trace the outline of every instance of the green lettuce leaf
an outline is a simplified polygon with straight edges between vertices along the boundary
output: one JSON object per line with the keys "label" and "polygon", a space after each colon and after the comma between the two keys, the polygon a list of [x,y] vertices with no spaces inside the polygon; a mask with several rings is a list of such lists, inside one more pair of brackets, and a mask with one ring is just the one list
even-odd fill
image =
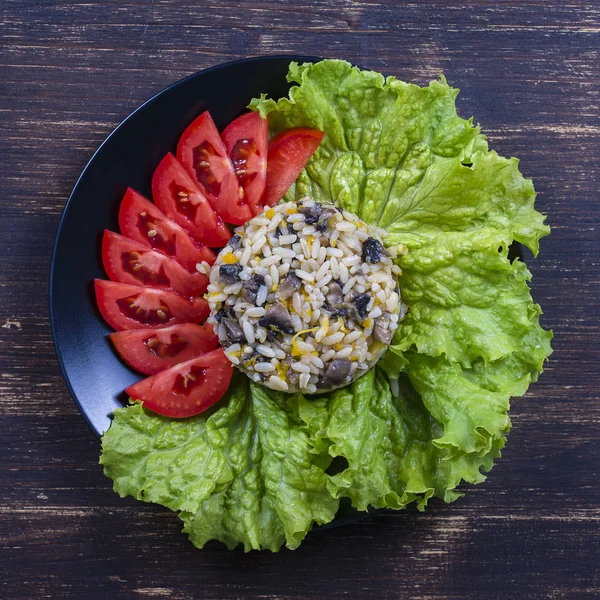
{"label": "green lettuce leaf", "polygon": [[539,238],[550,232],[542,215],[534,210],[535,194],[532,183],[520,176],[517,159],[505,159],[488,150],[486,140],[472,122],[456,115],[455,99],[459,91],[450,87],[443,78],[423,88],[372,72],[362,71],[343,61],[329,60],[315,64],[291,65],[288,80],[299,85],[291,88],[289,96],[276,102],[263,96],[251,102],[250,107],[269,117],[273,134],[294,127],[313,127],[326,132],[323,142],[296,183],[286,194],[285,200],[299,199],[307,195],[316,199],[332,201],[362,217],[366,221],[387,229],[390,243],[402,242],[408,245],[424,239],[431,239],[446,231],[469,231],[492,226],[537,252]]}
{"label": "green lettuce leaf", "polygon": [[523,262],[508,260],[508,248],[515,239],[537,253],[540,238],[550,231],[534,207],[534,185],[519,173],[517,159],[505,159],[490,150],[477,125],[456,115],[457,92],[442,78],[423,88],[352,67],[344,61],[328,60],[313,65],[291,63],[288,78],[293,85],[287,98],[275,100],[262,96],[249,105],[269,117],[272,135],[295,126],[315,127],[327,132],[321,145],[285,198],[290,201],[307,195],[318,201],[330,201],[387,230],[386,245],[405,243],[410,251],[396,260],[402,271],[399,283],[408,311],[379,365],[348,387],[315,397],[282,394],[250,383],[239,374],[216,409],[181,422],[162,417],[135,404],[116,411],[111,427],[103,437],[101,462],[117,493],[160,504],[177,511],[192,542],[201,548],[210,538],[220,540],[231,548],[241,543],[246,550],[296,548],[312,526],[333,520],[341,498],[347,498],[358,511],[371,507],[400,509],[414,501],[421,510],[433,496],[450,502],[461,496],[460,483],[481,483],[505,444],[510,425],[508,413],[511,398],[522,395],[537,377],[550,353],[551,334],[539,326],[540,307],[533,302],[528,286],[531,276]]}
{"label": "green lettuce leaf", "polygon": [[145,410],[140,403],[115,411],[113,424],[103,437],[101,462],[107,476],[114,480],[114,489],[122,496],[131,495],[137,499],[161,504],[180,513],[191,541],[201,548],[209,539],[219,539],[231,549],[242,542],[246,550],[263,548],[275,551],[284,543],[290,548],[296,548],[314,523],[327,523],[335,516],[339,503],[326,491],[327,478],[302,423],[288,406],[295,403],[293,397],[252,384],[243,376],[238,376],[221,408],[209,416],[202,415],[183,420],[165,418]]}
{"label": "green lettuce leaf", "polygon": [[[509,423],[507,418],[486,449],[478,451],[459,451],[437,441],[442,439],[447,422],[443,414],[441,422],[434,419],[405,373],[392,386],[382,371],[375,369],[350,386],[335,392],[329,397],[301,401],[300,414],[315,431],[317,443],[334,457],[343,457],[349,465],[340,472],[330,476],[328,488],[334,497],[348,497],[357,510],[365,510],[369,507],[399,509],[414,501],[422,511],[430,497],[435,496],[450,502],[462,495],[455,489],[462,482],[479,483],[485,479],[483,472],[489,471],[504,442]],[[484,419],[476,426],[490,425],[488,420]]]}
{"label": "green lettuce leaf", "polygon": [[427,243],[419,244],[397,261],[402,268],[401,289],[403,300],[409,308],[392,341],[396,350],[407,350],[414,346],[420,353],[432,356],[446,355],[450,362],[459,362],[465,366],[480,358],[490,362],[508,356],[521,348],[523,335],[531,328],[540,310],[533,302],[527,284],[531,276],[524,263],[518,260],[511,263],[508,258],[508,239],[495,229],[482,229],[475,232],[447,233]]}
{"label": "green lettuce leaf", "polygon": [[485,479],[483,473],[489,471],[505,442],[505,436],[511,427],[508,413],[510,398],[524,393],[530,382],[535,380],[550,349],[550,335],[536,322],[523,341],[521,350],[505,359],[488,364],[479,361],[467,370],[442,358],[409,352],[406,358],[406,373],[392,379],[392,386],[379,368],[371,371],[352,385],[317,399],[301,398],[300,414],[315,431],[317,447],[326,448],[332,457],[344,457],[349,463],[345,470],[330,477],[328,488],[334,497],[349,497],[357,510],[365,510],[369,507],[399,509],[416,500],[421,510],[432,495],[451,502],[461,495],[456,489],[460,482],[479,483]]}
{"label": "green lettuce leaf", "polygon": [[[519,349],[502,359],[487,363],[482,359],[477,359],[469,369],[451,362],[443,356],[432,357],[413,350],[404,353],[395,346],[387,352],[400,358],[411,384],[429,415],[442,427],[440,435],[431,439],[434,446],[447,449],[450,456],[466,453],[484,455],[494,449],[496,442],[510,427],[508,412],[511,397],[523,395],[531,382],[535,382],[542,371],[544,362],[551,352],[550,342],[553,335],[540,327],[538,308],[531,326],[522,337]],[[397,376],[394,366],[394,360],[380,362],[381,366],[392,380]]]}

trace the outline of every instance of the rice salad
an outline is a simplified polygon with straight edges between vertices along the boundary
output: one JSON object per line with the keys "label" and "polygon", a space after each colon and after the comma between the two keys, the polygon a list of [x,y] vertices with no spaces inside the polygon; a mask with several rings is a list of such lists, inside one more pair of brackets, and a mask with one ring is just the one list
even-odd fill
{"label": "rice salad", "polygon": [[392,260],[407,250],[404,245],[385,248],[382,242],[384,231],[366,224],[353,214],[333,206],[306,198],[295,202],[282,203],[267,209],[237,229],[226,247],[220,252],[214,265],[198,264],[198,270],[210,276],[207,296],[211,312],[209,318],[230,361],[253,380],[275,390],[313,394],[344,386],[366,373],[387,349],[405,311],[397,281],[401,269]]}

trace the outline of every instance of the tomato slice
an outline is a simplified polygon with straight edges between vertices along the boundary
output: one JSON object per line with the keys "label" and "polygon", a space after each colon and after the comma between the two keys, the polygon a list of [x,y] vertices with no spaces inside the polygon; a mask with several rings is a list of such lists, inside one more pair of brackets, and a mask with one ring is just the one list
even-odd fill
{"label": "tomato slice", "polygon": [[205,111],[189,125],[180,138],[177,149],[177,158],[205,194],[214,209],[225,222],[239,225],[244,223],[253,216],[251,209],[243,195],[225,146],[209,113]]}
{"label": "tomato slice", "polygon": [[105,229],[102,245],[102,254],[103,266],[109,277],[113,281],[141,286],[145,286],[174,291],[185,297],[201,296],[206,290],[208,285],[208,277],[200,272],[191,273],[184,268],[175,260],[148,247],[143,243],[128,238]]}
{"label": "tomato slice", "polygon": [[158,165],[153,175],[152,182],[152,191],[154,202],[165,214],[189,232],[191,236],[206,246],[217,248],[224,247],[230,238],[231,233],[221,218],[217,215],[203,193],[195,182],[189,175],[173,154],[168,153]]}
{"label": "tomato slice", "polygon": [[121,203],[119,214],[119,224],[122,235],[145,244],[149,247],[176,260],[191,273],[197,272],[196,264],[203,261],[213,264],[216,258],[215,254],[207,247],[193,240],[184,229],[165,215],[162,211],[140,194],[131,188],[128,188]]}
{"label": "tomato slice", "polygon": [[211,324],[198,325],[191,323],[183,323],[164,328],[154,329],[150,328],[121,331],[109,335],[117,351],[126,363],[141,373],[152,375],[177,364],[197,357],[216,348],[219,342]]}
{"label": "tomato slice", "polygon": [[269,144],[267,163],[267,174],[266,185],[263,200],[263,205],[272,206],[279,202],[300,174],[318,147],[325,134],[319,130],[306,128],[296,128],[284,131],[273,138]]}
{"label": "tomato slice", "polygon": [[169,417],[180,418],[188,417],[201,413],[219,400],[226,392],[232,376],[232,365],[225,355],[222,349],[217,349],[191,360],[184,362],[145,379],[127,388],[128,395],[135,400],[141,400],[145,408]]}
{"label": "tomato slice", "polygon": [[266,182],[268,141],[268,120],[262,118],[258,112],[251,112],[242,115],[236,119],[222,132],[221,136],[233,165],[239,183],[244,192],[244,197],[250,206],[254,214],[261,213],[263,206],[261,202]]}
{"label": "tomato slice", "polygon": [[202,298],[195,298],[193,302],[185,299],[173,292],[146,287],[96,279],[95,284],[96,297],[99,309],[106,322],[117,331],[133,329],[166,327],[178,323],[186,322],[201,323],[206,319],[209,313],[208,303]]}

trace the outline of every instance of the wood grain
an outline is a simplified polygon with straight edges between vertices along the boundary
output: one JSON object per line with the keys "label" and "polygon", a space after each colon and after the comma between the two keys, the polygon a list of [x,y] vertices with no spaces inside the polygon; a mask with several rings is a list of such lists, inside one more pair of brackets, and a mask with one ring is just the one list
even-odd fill
{"label": "wood grain", "polygon": [[[328,0],[314,3],[270,0],[254,2],[215,1],[43,2],[4,0],[0,5],[0,203],[4,228],[0,237],[0,574],[1,598],[238,598],[589,599],[600,597],[600,552],[598,487],[600,453],[598,300],[600,288],[598,240],[600,152],[600,5],[596,2],[523,1],[419,2]],[[277,53],[313,54],[340,58],[421,84],[441,73],[462,90],[457,103],[462,116],[474,115],[499,154],[520,156],[522,172],[536,183],[539,210],[547,214],[553,235],[543,240],[539,259],[530,262],[533,296],[544,307],[543,325],[555,330],[554,355],[545,373],[524,399],[514,401],[512,430],[506,450],[485,484],[469,488],[466,497],[447,507],[435,501],[430,511],[379,515],[351,525],[311,533],[298,551],[277,554],[229,552],[216,543],[198,552],[179,531],[178,520],[167,510],[116,497],[98,465],[99,444],[80,417],[61,377],[52,344],[47,293],[52,244],[64,204],[81,170],[107,134],[139,104],[172,82],[198,70],[236,58]]]}

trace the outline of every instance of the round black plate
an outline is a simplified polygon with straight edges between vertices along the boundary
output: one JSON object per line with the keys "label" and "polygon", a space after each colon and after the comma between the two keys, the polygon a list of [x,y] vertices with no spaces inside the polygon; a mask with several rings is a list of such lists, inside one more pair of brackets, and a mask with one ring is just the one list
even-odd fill
{"label": "round black plate", "polygon": [[50,315],[56,350],[66,382],[82,414],[98,436],[110,426],[110,414],[126,400],[123,390],[141,377],[118,358],[106,335],[112,331],[102,319],[96,307],[93,286],[94,278],[106,278],[101,261],[101,240],[104,229],[119,231],[117,219],[119,204],[128,185],[150,198],[151,175],[165,153],[175,150],[178,139],[188,124],[203,111],[208,109],[220,130],[245,110],[251,99],[263,93],[275,98],[287,95],[289,87],[286,77],[290,61],[313,62],[320,59],[306,56],[275,56],[241,60],[211,68],[191,76],[169,87],[145,103],[116,128],[94,155],[80,177],[66,205],[58,231],[52,260],[50,284]]}

